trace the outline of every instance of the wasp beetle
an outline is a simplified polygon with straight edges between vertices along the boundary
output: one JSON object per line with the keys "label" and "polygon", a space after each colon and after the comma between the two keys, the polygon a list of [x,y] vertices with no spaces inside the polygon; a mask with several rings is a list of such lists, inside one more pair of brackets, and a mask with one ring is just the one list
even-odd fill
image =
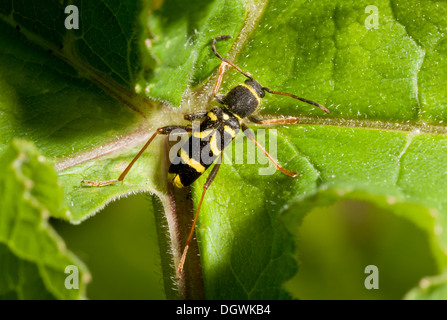
{"label": "wasp beetle", "polygon": [[[295,123],[300,119],[296,118],[270,119],[263,120],[253,115],[254,111],[257,109],[266,93],[284,95],[318,107],[329,114],[329,110],[317,103],[291,94],[272,90],[263,86],[253,79],[252,75],[241,70],[237,65],[221,56],[217,51],[215,47],[216,42],[223,39],[229,39],[233,37],[227,35],[223,35],[214,39],[211,46],[214,53],[222,62],[219,68],[219,73],[213,93],[214,97],[221,104],[208,111],[203,111],[184,115],[185,119],[191,121],[199,119],[203,119],[198,130],[193,130],[191,126],[180,126],[174,125],[158,128],[122,173],[118,179],[97,182],[84,180],[80,183],[95,186],[103,186],[118,182],[122,182],[133,165],[157,135],[169,135],[172,131],[180,129],[192,134],[188,140],[179,150],[176,159],[170,164],[169,173],[173,174],[173,184],[177,187],[182,188],[190,185],[195,181],[218,159],[209,175],[204,186],[191,229],[184,248],[177,270],[178,275],[181,275],[186,256],[193,234],[199,212],[206,192],[216,176],[222,161],[223,150],[231,143],[240,130],[261,149],[278,170],[292,177],[299,175],[282,167],[264,148],[255,138],[244,122],[245,118],[255,123],[262,124],[288,124]],[[217,95],[226,65],[231,66],[248,78],[244,83],[238,85],[232,89],[225,96]],[[208,161],[203,161],[202,153],[205,149],[209,154]],[[194,145],[200,146],[194,149]]]}

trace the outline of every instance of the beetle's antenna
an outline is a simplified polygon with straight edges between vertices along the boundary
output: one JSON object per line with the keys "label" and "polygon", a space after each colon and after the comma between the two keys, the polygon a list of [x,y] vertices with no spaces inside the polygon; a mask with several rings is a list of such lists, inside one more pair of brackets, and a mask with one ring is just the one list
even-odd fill
{"label": "beetle's antenna", "polygon": [[270,89],[266,87],[263,87],[262,90],[272,94],[277,94],[287,96],[292,98],[297,99],[304,102],[318,107],[328,114],[331,112],[328,109],[321,105],[317,103],[310,100],[305,99],[292,94],[288,93],[273,91]]}
{"label": "beetle's antenna", "polygon": [[225,62],[230,65],[245,76],[251,80],[253,80],[253,79],[252,75],[243,71],[236,65],[232,62],[227,59],[223,58],[217,51],[215,47],[215,43],[220,40],[225,39],[231,39],[232,37],[228,35],[222,35],[215,38],[212,43],[212,49],[214,53],[218,58],[224,62]]}
{"label": "beetle's antenna", "polygon": [[[216,42],[221,40],[224,39],[231,39],[232,37],[228,35],[223,35],[216,37],[212,42],[212,49],[215,55],[221,60],[226,63],[230,65],[245,76],[251,80],[253,80],[253,79],[252,75],[243,71],[236,65],[232,62],[227,59],[223,58],[217,51],[215,47]],[[266,87],[264,87],[261,89],[269,93],[274,94],[284,95],[304,102],[318,107],[324,111],[325,112],[329,114],[330,112],[328,109],[321,105],[315,102],[297,96],[289,93],[274,91]],[[217,91],[216,89],[215,92]]]}

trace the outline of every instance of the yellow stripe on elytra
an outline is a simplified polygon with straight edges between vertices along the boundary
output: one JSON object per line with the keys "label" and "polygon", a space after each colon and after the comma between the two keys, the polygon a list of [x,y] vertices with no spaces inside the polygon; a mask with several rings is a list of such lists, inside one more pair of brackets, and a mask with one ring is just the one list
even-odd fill
{"label": "yellow stripe on elytra", "polygon": [[194,168],[197,172],[202,173],[205,171],[205,167],[199,162],[194,159],[191,158],[188,164],[190,167]]}
{"label": "yellow stripe on elytra", "polygon": [[236,135],[235,131],[230,127],[231,126],[226,125],[224,127],[225,133],[226,131],[229,135],[230,133],[230,135],[233,139]]}
{"label": "yellow stripe on elytra", "polygon": [[207,116],[209,117],[211,121],[217,121],[217,117],[214,113],[210,111],[211,112],[208,112]]}
{"label": "yellow stripe on elytra", "polygon": [[194,159],[189,157],[188,153],[183,149],[180,149],[180,156],[184,163],[196,170],[197,172],[202,173],[205,171],[205,168],[201,163]]}
{"label": "yellow stripe on elytra", "polygon": [[209,130],[199,131],[194,131],[193,134],[194,137],[197,138],[203,139],[207,137],[214,132],[214,129],[207,129]]}
{"label": "yellow stripe on elytra", "polygon": [[258,95],[256,91],[250,86],[244,83],[239,86],[241,86],[247,88],[252,94],[256,99],[258,103],[258,106],[261,102],[261,98]]}
{"label": "yellow stripe on elytra", "polygon": [[213,154],[214,155],[219,155],[221,151],[220,151],[217,146],[217,142],[216,135],[217,137],[217,132],[215,132],[210,139],[210,147]]}
{"label": "yellow stripe on elytra", "polygon": [[173,183],[177,188],[183,188],[184,186],[181,181],[180,178],[181,177],[177,174],[174,178]]}
{"label": "yellow stripe on elytra", "polygon": [[[242,121],[242,118],[238,115],[236,113],[232,113],[232,115],[236,117],[239,121]],[[225,120],[229,120],[229,115],[228,115],[224,113],[224,116],[223,116]],[[227,110],[229,110],[229,107],[227,105],[223,105],[223,107]]]}
{"label": "yellow stripe on elytra", "polygon": [[184,164],[188,164],[189,163],[189,159],[190,159],[188,154],[184,149],[180,149],[180,156]]}

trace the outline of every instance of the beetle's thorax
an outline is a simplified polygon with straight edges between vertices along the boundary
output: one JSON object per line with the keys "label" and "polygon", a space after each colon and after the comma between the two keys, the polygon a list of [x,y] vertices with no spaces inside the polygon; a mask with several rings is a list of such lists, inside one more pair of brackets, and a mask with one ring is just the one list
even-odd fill
{"label": "beetle's thorax", "polygon": [[248,117],[250,115],[256,110],[265,94],[260,84],[254,80],[247,80],[242,84],[237,86],[230,91],[222,100],[223,104],[225,105],[228,110],[242,118]]}

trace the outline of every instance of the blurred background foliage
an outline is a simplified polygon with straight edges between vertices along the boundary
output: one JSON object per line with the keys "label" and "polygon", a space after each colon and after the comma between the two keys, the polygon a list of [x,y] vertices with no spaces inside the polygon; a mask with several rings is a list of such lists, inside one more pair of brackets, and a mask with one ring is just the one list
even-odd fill
{"label": "blurred background foliage", "polygon": [[[315,209],[305,217],[301,227],[298,245],[300,253],[299,272],[286,286],[294,286],[299,292],[301,299],[400,299],[424,277],[437,274],[438,270],[431,254],[426,234],[407,219],[392,214],[369,203],[356,201],[343,201],[329,207]],[[64,239],[70,249],[88,265],[92,276],[92,281],[87,287],[87,296],[91,299],[165,299],[157,238],[153,219],[151,197],[143,194],[138,194],[112,203],[93,219],[89,219],[81,224],[76,226],[57,220],[51,220],[57,231]],[[368,275],[364,271],[367,265],[376,265],[379,270],[379,290],[365,290],[364,281]]]}
{"label": "blurred background foliage", "polygon": [[165,298],[156,230],[152,212],[153,208],[151,197],[145,194],[137,194],[111,203],[102,211],[93,218],[89,219],[78,225],[73,225],[53,218],[52,223],[56,230],[64,239],[69,249],[86,263],[92,276],[92,281],[87,287],[87,298],[92,299],[161,299]]}

